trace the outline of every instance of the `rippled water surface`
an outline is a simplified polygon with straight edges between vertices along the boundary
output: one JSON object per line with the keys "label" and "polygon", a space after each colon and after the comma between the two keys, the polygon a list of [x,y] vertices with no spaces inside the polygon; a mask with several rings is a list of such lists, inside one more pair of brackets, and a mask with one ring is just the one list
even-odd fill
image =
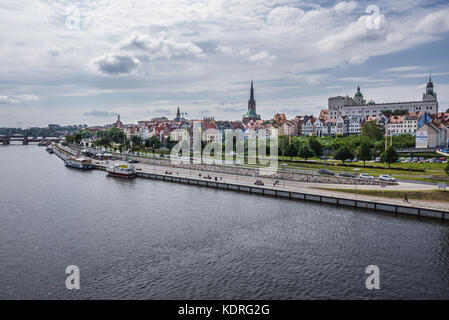
{"label": "rippled water surface", "polygon": [[[108,298],[121,299],[240,299],[385,298],[449,298],[449,225],[438,222],[392,216],[312,203],[278,199],[158,181],[138,179],[130,181],[107,177],[103,171],[82,172],[64,167],[62,161],[37,146],[10,145],[0,147],[0,299]],[[76,264],[81,270],[81,290],[71,292],[65,288],[65,267]],[[373,264],[379,266],[381,273],[381,290],[365,289],[365,267]]]}

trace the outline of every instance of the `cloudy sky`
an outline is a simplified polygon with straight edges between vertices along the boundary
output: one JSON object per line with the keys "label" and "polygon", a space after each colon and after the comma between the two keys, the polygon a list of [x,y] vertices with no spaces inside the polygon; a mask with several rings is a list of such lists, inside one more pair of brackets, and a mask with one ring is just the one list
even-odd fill
{"label": "cloudy sky", "polygon": [[[49,123],[70,124],[103,124],[112,122],[119,113],[125,124],[162,115],[173,118],[178,104],[190,119],[213,115],[217,119],[240,119],[247,107],[250,81],[254,79],[258,112],[265,118],[271,118],[275,112],[286,113],[289,118],[299,114],[317,114],[320,108],[326,107],[328,96],[354,94],[358,84],[366,98],[380,102],[420,100],[431,68],[441,110],[449,108],[449,1],[410,0],[341,2],[337,1],[255,0],[87,0],[82,1],[46,0],[1,0],[0,8],[0,126],[43,126]],[[366,10],[373,4],[380,10]]]}

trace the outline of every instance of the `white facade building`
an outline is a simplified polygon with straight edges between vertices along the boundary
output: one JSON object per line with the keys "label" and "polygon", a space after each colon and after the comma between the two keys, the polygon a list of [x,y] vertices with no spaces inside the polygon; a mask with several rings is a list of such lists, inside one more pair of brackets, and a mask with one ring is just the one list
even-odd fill
{"label": "white facade building", "polygon": [[393,111],[398,110],[404,110],[408,113],[421,112],[426,112],[432,114],[438,113],[438,106],[437,95],[433,90],[433,84],[430,76],[428,84],[427,82],[426,90],[421,101],[402,102],[390,103],[383,103],[377,104],[372,101],[366,102],[358,86],[354,99],[348,96],[344,97],[341,96],[328,98],[328,115],[330,118],[337,119],[342,116],[356,116],[367,117],[380,116],[384,110],[389,110]]}

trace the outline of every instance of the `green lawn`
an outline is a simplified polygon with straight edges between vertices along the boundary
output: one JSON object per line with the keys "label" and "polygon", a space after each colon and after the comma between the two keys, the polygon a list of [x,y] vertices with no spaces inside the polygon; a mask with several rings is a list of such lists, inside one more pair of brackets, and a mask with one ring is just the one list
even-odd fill
{"label": "green lawn", "polygon": [[349,189],[329,188],[317,188],[315,189],[327,190],[337,192],[366,195],[373,196],[391,198],[397,198],[404,199],[406,193],[408,198],[408,199],[421,200],[428,200],[444,202],[449,202],[449,191],[445,190],[418,190],[414,191],[388,190],[368,190],[364,189],[360,190]]}

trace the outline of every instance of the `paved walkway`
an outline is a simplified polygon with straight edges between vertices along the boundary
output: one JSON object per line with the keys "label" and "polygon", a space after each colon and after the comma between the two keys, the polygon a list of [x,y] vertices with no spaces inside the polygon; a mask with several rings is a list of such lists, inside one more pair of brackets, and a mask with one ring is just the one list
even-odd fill
{"label": "paved walkway", "polygon": [[[444,202],[415,200],[411,200],[406,204],[402,199],[398,199],[356,194],[352,194],[341,192],[315,189],[316,187],[321,188],[359,189],[388,190],[433,190],[438,188],[433,185],[426,185],[410,182],[400,182],[395,186],[388,186],[384,188],[372,185],[354,185],[336,184],[310,183],[295,181],[280,180],[276,186],[272,186],[277,179],[255,177],[227,174],[203,171],[199,170],[193,170],[148,164],[140,163],[135,164],[138,171],[163,175],[168,174],[179,177],[200,179],[206,176],[212,177],[210,181],[214,181],[217,176],[217,181],[222,182],[231,183],[249,186],[255,186],[254,182],[259,179],[264,182],[264,188],[327,196],[334,196],[349,199],[356,199],[405,206],[417,207],[442,210],[449,211],[449,202]],[[94,161],[94,163],[104,165],[105,161]]]}

